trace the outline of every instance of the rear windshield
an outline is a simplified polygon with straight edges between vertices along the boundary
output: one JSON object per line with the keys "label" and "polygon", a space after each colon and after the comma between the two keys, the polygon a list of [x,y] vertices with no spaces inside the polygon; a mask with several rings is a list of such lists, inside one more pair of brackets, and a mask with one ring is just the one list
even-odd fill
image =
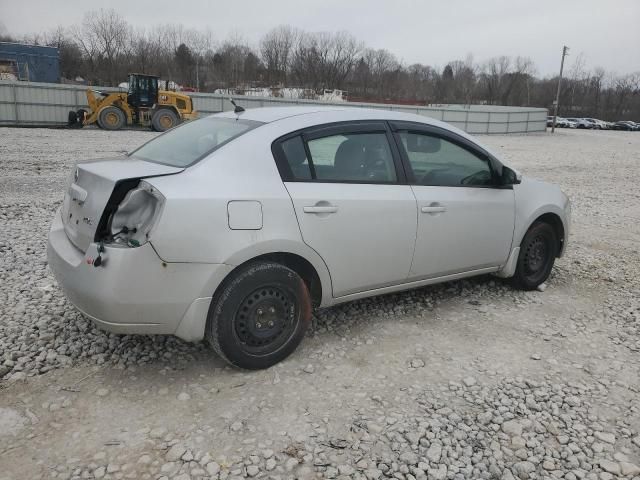
{"label": "rear windshield", "polygon": [[197,162],[216,149],[263,123],[259,122],[232,118],[207,117],[197,120],[188,122],[157,137],[130,153],[133,157],[157,163],[178,167],[187,167]]}

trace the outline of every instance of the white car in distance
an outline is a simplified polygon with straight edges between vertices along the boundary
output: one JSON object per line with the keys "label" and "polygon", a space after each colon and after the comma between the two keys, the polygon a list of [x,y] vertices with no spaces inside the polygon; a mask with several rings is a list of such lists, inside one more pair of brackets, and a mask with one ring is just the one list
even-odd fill
{"label": "white car in distance", "polygon": [[471,136],[447,124],[422,116],[381,110],[314,106],[259,109],[213,115],[169,130],[122,158],[77,163],[60,210],[55,214],[49,235],[48,254],[50,267],[71,302],[100,327],[120,334],[172,334],[188,341],[207,340],[219,355],[235,366],[250,369],[266,368],[287,357],[297,347],[310,323],[312,309],[366,297],[487,273],[508,277],[517,288],[534,289],[547,279],[555,261],[566,249],[570,219],[570,202],[557,186],[521,176]]}

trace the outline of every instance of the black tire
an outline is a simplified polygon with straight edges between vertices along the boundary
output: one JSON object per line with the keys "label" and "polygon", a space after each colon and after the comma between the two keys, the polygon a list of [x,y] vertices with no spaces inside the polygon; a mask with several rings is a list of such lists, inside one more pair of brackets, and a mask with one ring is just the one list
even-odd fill
{"label": "black tire", "polygon": [[535,222],[529,229],[522,240],[515,273],[511,280],[513,285],[517,288],[523,290],[533,290],[543,283],[547,280],[553,267],[557,253],[558,244],[556,234],[552,226],[547,223],[539,222]]}
{"label": "black tire", "polygon": [[78,121],[78,116],[76,112],[74,111],[69,111],[68,114],[68,126],[72,126],[70,127],[76,126],[76,125]]}
{"label": "black tire", "polygon": [[205,335],[207,340],[216,352],[229,363],[237,367],[253,370],[268,368],[289,356],[298,346],[311,322],[311,301],[307,285],[296,272],[280,264],[269,262],[255,262],[242,267],[225,282],[213,298],[208,315]]}
{"label": "black tire", "polygon": [[101,128],[108,130],[118,130],[124,127],[126,123],[126,116],[122,110],[114,106],[109,106],[101,110],[98,116],[97,122]]}
{"label": "black tire", "polygon": [[152,116],[151,125],[154,131],[163,132],[178,125],[179,121],[178,115],[172,110],[165,108],[163,108],[156,111]]}

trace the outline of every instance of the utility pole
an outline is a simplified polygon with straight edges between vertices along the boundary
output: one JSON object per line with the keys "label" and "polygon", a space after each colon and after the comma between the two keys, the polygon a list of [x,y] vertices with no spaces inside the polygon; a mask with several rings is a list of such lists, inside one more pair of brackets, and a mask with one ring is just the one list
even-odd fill
{"label": "utility pole", "polygon": [[199,82],[199,53],[196,57],[196,91],[198,92],[200,91]]}
{"label": "utility pole", "polygon": [[569,47],[563,45],[563,50],[562,55],[560,71],[558,82],[557,93],[554,108],[554,112],[551,132],[554,133],[555,129],[557,116],[558,112],[559,102],[561,87],[562,76],[565,57],[568,53]]}

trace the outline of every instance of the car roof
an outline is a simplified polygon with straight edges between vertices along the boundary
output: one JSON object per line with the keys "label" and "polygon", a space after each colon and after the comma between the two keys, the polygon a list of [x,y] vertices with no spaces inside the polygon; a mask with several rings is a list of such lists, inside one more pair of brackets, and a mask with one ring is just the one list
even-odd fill
{"label": "car roof", "polygon": [[247,120],[257,121],[265,123],[269,123],[291,117],[324,111],[328,111],[326,112],[343,110],[347,107],[316,106],[289,106],[285,107],[272,107],[250,108],[236,115],[233,111],[229,111],[217,114],[217,116],[233,118],[238,117]]}
{"label": "car roof", "polygon": [[[303,106],[271,107],[265,107],[248,109],[236,115],[232,110],[215,115],[219,117],[238,118],[266,123],[270,123],[296,116],[311,115],[321,117],[323,113],[336,113],[347,121],[358,120],[370,120],[374,119],[387,120],[400,120],[417,122],[440,126],[450,129],[454,127],[437,120],[426,116],[389,110],[389,107],[373,108],[362,108],[355,106],[338,106],[307,105]],[[317,119],[322,123],[320,118]]]}
{"label": "car roof", "polygon": [[238,118],[271,124],[294,117],[305,117],[305,123],[309,126],[342,121],[379,120],[415,122],[442,128],[458,135],[474,143],[495,157],[500,158],[491,149],[478,140],[457,127],[439,120],[419,114],[395,111],[390,110],[388,106],[382,106],[378,108],[364,108],[356,106],[338,106],[306,105],[305,106],[265,107],[248,109],[238,114],[230,111],[219,113],[211,116],[226,118]]}

